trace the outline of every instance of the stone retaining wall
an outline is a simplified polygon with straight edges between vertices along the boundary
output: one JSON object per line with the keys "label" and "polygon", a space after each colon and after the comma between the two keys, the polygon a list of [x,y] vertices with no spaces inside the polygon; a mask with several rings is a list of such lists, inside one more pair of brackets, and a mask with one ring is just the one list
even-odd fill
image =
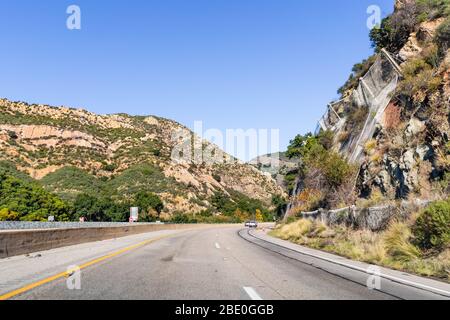
{"label": "stone retaining wall", "polygon": [[414,202],[404,202],[399,206],[390,205],[366,208],[358,208],[354,206],[336,210],[329,210],[321,209],[311,212],[306,212],[299,214],[303,218],[307,218],[321,221],[326,224],[331,226],[336,225],[344,225],[358,229],[368,229],[374,231],[380,231],[385,229],[394,216],[405,219],[412,213],[427,206],[430,202],[428,201],[416,201]]}

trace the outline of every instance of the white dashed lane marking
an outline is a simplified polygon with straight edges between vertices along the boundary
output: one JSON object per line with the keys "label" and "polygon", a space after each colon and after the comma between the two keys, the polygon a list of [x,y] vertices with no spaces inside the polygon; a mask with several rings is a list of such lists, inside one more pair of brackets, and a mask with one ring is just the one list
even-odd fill
{"label": "white dashed lane marking", "polygon": [[243,288],[247,294],[251,299],[252,300],[263,300],[258,294],[252,287],[243,287]]}

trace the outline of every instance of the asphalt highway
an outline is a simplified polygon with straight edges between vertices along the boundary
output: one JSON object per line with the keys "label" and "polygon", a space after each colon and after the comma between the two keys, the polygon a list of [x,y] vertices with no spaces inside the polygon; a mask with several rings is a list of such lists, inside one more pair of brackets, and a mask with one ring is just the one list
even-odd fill
{"label": "asphalt highway", "polygon": [[[0,260],[0,299],[44,299],[48,300],[73,299],[103,300],[110,299],[164,300],[168,299],[183,300],[310,300],[314,299],[339,300],[381,300],[403,298],[393,290],[383,291],[371,290],[364,284],[366,275],[357,275],[361,281],[355,280],[356,270],[335,270],[343,267],[329,265],[324,267],[324,261],[311,262],[312,258],[293,253],[283,254],[282,250],[252,241],[249,233],[240,226],[230,227],[213,226],[208,228],[184,231],[163,231],[56,249],[45,252]],[[436,298],[431,294],[401,286],[400,291],[411,291],[410,298]],[[70,265],[72,272],[66,273]]]}

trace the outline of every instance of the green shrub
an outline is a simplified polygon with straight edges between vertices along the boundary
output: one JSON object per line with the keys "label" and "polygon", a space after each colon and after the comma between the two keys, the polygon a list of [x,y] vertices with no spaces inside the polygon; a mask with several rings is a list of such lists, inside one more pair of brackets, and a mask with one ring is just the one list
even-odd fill
{"label": "green shrub", "polygon": [[16,212],[12,211],[7,208],[2,208],[4,209],[0,209],[0,221],[17,221],[19,218],[19,214]]}
{"label": "green shrub", "polygon": [[422,212],[416,222],[412,229],[417,245],[424,250],[441,250],[450,245],[450,199],[447,200],[435,202]]}
{"label": "green shrub", "polygon": [[329,130],[325,131],[321,130],[317,137],[318,141],[326,150],[330,150],[333,146],[335,136],[333,131]]}
{"label": "green shrub", "polygon": [[48,191],[51,192],[68,201],[74,201],[78,194],[82,193],[99,194],[102,189],[102,183],[96,177],[81,169],[68,166],[49,174],[38,182]]}
{"label": "green shrub", "polygon": [[284,178],[284,182],[289,193],[292,193],[294,190],[296,183],[297,177],[299,173],[299,170],[295,170],[287,173]]}
{"label": "green shrub", "polygon": [[370,37],[373,46],[378,51],[383,48],[385,48],[391,52],[398,52],[406,43],[411,33],[414,31],[417,24],[417,9],[415,3],[408,3],[388,17],[382,20],[381,25],[371,30]]}
{"label": "green shrub", "polygon": [[278,217],[282,217],[282,216],[286,209],[288,203],[286,199],[279,195],[274,195],[272,198],[272,204],[275,208],[275,212],[277,216]]}
{"label": "green shrub", "polygon": [[316,137],[311,133],[309,133],[305,135],[298,135],[292,140],[291,140],[287,150],[286,154],[290,159],[304,157],[314,145],[318,144],[317,137]]}
{"label": "green shrub", "polygon": [[[3,216],[10,220],[45,221],[50,216],[54,216],[59,221],[66,220],[71,216],[72,210],[71,206],[54,195],[46,191],[41,187],[35,183],[25,181],[10,175],[5,172],[0,172],[0,207],[3,211]],[[8,211],[2,209],[7,209]]]}
{"label": "green shrub", "polygon": [[18,170],[15,164],[9,161],[0,161],[0,173],[3,173],[16,178],[23,181],[28,182],[33,182],[33,180],[29,175]]}
{"label": "green shrub", "polygon": [[117,168],[117,165],[113,164],[105,164],[102,166],[102,170],[110,172],[114,172]]}
{"label": "green shrub", "polygon": [[237,191],[229,190],[228,195],[222,191],[218,191],[211,197],[210,202],[217,212],[219,212],[228,217],[235,218],[237,212],[241,211],[244,215],[253,216],[258,210],[262,213],[264,221],[273,221],[273,216],[266,207],[266,205],[259,200],[251,198]]}
{"label": "green shrub", "polygon": [[368,108],[362,107],[356,107],[351,109],[348,113],[347,118],[347,127],[348,129],[349,127],[352,132],[356,132],[361,131],[366,121],[369,114]]}
{"label": "green shrub", "polygon": [[150,192],[141,191],[136,194],[135,199],[134,205],[140,208],[142,215],[139,221],[149,221],[153,220],[149,213],[150,211],[154,210],[158,216],[158,220],[161,213],[164,208],[164,204],[158,195]]}
{"label": "green shrub", "polygon": [[349,77],[345,84],[340,88],[338,89],[338,93],[342,96],[349,90],[354,89],[358,86],[359,82],[359,79],[365,75],[376,60],[377,57],[378,56],[374,55],[364,60],[360,63],[355,64],[352,69],[352,72]]}
{"label": "green shrub", "polygon": [[130,208],[133,204],[126,202],[114,202],[110,197],[102,197],[98,198],[89,194],[82,193],[77,196],[74,202],[75,217],[85,217],[88,221],[101,222],[99,221],[114,222],[123,222],[127,220]]}
{"label": "green shrub", "polygon": [[448,13],[450,6],[450,0],[416,0],[417,9],[418,21],[421,22],[428,20],[433,20],[437,18],[441,17]]}
{"label": "green shrub", "polygon": [[324,149],[322,145],[314,145],[304,159],[305,167],[309,170],[313,168],[319,169],[326,179],[327,185],[333,188],[336,188],[343,184],[353,173],[353,167],[339,154],[333,151],[329,151]]}
{"label": "green shrub", "polygon": [[404,95],[413,98],[417,102],[422,102],[425,98],[427,94],[434,92],[439,89],[442,81],[440,77],[435,76],[435,72],[432,67],[425,60],[421,58],[417,58],[412,60],[405,64],[403,69],[404,73],[404,79],[400,82],[399,87],[399,92]]}
{"label": "green shrub", "polygon": [[186,215],[178,213],[179,214],[174,215],[171,220],[170,222],[176,224],[187,224],[192,223],[191,219]]}
{"label": "green shrub", "polygon": [[448,17],[439,27],[437,30],[435,42],[436,42],[439,48],[440,53],[443,54],[450,48],[450,17]]}

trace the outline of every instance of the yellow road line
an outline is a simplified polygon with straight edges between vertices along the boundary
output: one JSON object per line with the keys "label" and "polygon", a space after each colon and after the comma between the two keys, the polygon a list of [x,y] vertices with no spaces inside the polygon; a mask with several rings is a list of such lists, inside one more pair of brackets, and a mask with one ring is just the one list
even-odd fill
{"label": "yellow road line", "polygon": [[[70,272],[66,271],[36,282],[31,284],[15,290],[0,296],[0,301],[9,299],[13,297],[21,294],[41,286],[59,279],[61,278],[70,276]],[[80,270],[101,262],[112,258],[124,253],[132,250],[163,239],[168,237],[171,235],[166,235],[153,239],[144,241],[140,243],[133,245],[112,253],[88,262],[78,267]]]}

